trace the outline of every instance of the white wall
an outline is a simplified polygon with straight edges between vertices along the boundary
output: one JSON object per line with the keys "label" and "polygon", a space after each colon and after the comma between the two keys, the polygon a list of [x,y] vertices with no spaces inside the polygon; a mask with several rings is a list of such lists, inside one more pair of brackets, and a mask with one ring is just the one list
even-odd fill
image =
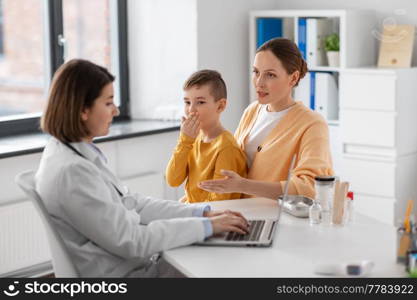
{"label": "white wall", "polygon": [[222,73],[228,87],[229,105],[222,118],[223,124],[227,129],[234,131],[245,107],[249,104],[248,81],[249,68],[248,33],[248,11],[255,9],[273,9],[275,5],[275,0],[229,0],[225,1],[217,0],[129,0],[129,62],[131,90],[132,113],[135,118],[150,118],[176,115],[170,111],[162,111],[157,107],[168,106],[179,106],[179,114],[182,114],[182,84],[192,72],[204,68],[215,69]]}
{"label": "white wall", "polygon": [[[417,1],[413,0],[352,0],[348,1],[342,0],[292,0],[275,0],[277,10],[278,9],[338,9],[336,8],[345,9],[368,9],[376,11],[376,14],[378,22],[378,28],[374,28],[382,33],[381,27],[384,23],[391,24],[410,24],[417,25]],[[417,38],[414,39],[414,47],[412,65],[417,66]],[[379,50],[379,42],[375,39],[377,45]]]}
{"label": "white wall", "polygon": [[249,74],[251,61],[249,57],[249,10],[273,9],[276,8],[276,1],[268,0],[198,0],[197,4],[198,16],[198,69],[209,68],[218,70],[222,75],[227,85],[228,91],[228,106],[222,117],[222,123],[229,130],[234,131],[237,126],[243,111],[249,103]]}
{"label": "white wall", "polygon": [[184,81],[197,67],[197,17],[196,0],[128,0],[128,22],[130,87],[131,111],[134,118],[155,118],[168,119],[176,116],[173,111],[161,111],[163,107],[168,108],[172,105],[175,110],[179,107],[182,111],[183,102],[182,87]]}

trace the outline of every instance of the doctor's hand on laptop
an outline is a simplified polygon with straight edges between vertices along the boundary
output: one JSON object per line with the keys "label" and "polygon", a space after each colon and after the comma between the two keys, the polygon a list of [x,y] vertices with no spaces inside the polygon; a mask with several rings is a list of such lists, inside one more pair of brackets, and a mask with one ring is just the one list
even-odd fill
{"label": "doctor's hand on laptop", "polygon": [[223,211],[208,211],[203,214],[210,219],[213,227],[213,233],[214,235],[225,232],[236,232],[240,234],[247,234],[249,231],[249,224],[248,222],[241,213],[229,210]]}

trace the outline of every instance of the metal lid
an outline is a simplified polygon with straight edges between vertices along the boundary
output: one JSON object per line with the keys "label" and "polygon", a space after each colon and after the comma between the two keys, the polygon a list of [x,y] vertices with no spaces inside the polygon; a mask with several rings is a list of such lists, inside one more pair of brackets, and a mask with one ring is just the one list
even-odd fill
{"label": "metal lid", "polygon": [[315,179],[316,181],[323,182],[333,182],[335,181],[335,177],[333,176],[316,176]]}

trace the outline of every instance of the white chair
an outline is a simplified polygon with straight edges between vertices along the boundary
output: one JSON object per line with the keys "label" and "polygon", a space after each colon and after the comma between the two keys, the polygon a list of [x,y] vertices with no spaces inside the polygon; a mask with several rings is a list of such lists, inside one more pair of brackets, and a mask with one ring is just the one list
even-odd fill
{"label": "white chair", "polygon": [[45,228],[47,236],[52,257],[52,261],[54,272],[56,277],[70,277],[75,278],[79,277],[79,273],[75,266],[72,262],[64,242],[52,223],[48,212],[45,206],[35,188],[35,178],[34,180],[35,171],[31,170],[19,174],[16,176],[15,181],[24,192],[29,196],[40,216]]}

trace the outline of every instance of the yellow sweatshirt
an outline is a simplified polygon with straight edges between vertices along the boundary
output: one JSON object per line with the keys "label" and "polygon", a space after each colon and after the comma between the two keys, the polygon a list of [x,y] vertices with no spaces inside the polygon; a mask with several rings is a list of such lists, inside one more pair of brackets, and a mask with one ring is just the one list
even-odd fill
{"label": "yellow sweatshirt", "polygon": [[199,182],[206,180],[224,178],[224,175],[220,174],[221,169],[230,170],[234,171],[242,176],[246,176],[246,158],[244,152],[240,149],[231,133],[227,131],[225,131],[209,143],[203,143],[201,134],[198,135],[196,139],[189,137],[180,132],[178,143],[170,160],[166,169],[166,180],[170,186],[180,186],[187,178],[185,189],[187,203],[202,202],[231,199],[236,199],[241,197],[241,193],[232,193],[220,194],[212,193],[202,190],[197,186]]}
{"label": "yellow sweatshirt", "polygon": [[[315,198],[314,181],[314,177],[318,175],[333,175],[332,163],[329,144],[328,127],[326,122],[321,115],[305,107],[301,102],[297,102],[287,113],[272,130],[265,140],[261,144],[261,150],[255,153],[251,167],[248,173],[248,178],[251,179],[271,182],[275,182],[279,181],[283,190],[285,185],[289,167],[294,154],[297,155],[289,186],[289,194],[293,194],[304,195],[311,198]],[[238,127],[235,133],[235,137],[242,150],[245,150],[245,142],[257,118],[261,105],[256,102],[250,105],[245,111],[241,119]]]}

